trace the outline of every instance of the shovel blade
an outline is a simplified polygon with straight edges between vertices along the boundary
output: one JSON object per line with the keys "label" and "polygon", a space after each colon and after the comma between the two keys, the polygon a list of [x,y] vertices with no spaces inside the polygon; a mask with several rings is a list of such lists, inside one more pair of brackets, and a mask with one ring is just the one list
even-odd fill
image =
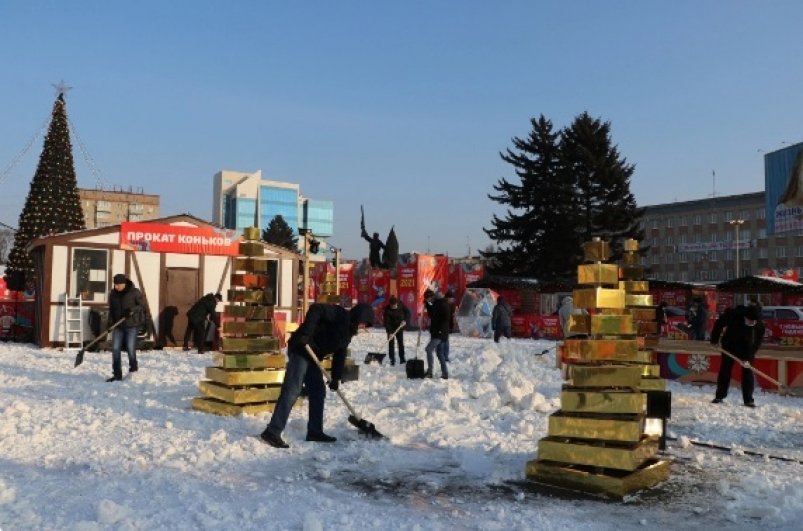
{"label": "shovel blade", "polygon": [[351,414],[348,419],[350,423],[356,427],[361,433],[374,439],[381,439],[386,437],[379,432],[378,432],[374,424],[364,419],[361,419]]}
{"label": "shovel blade", "polygon": [[76,356],[74,367],[76,367],[80,365],[83,361],[85,349],[81,349]]}

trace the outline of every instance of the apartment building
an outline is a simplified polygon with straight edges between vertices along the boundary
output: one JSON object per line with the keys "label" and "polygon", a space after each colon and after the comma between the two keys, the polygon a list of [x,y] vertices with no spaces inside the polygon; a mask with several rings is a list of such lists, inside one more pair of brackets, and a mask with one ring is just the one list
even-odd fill
{"label": "apartment building", "polygon": [[102,189],[84,189],[78,188],[79,196],[87,228],[99,228],[118,224],[125,221],[142,221],[160,218],[160,196],[142,193],[142,189],[135,190],[131,188],[127,190],[119,189],[106,190]]}

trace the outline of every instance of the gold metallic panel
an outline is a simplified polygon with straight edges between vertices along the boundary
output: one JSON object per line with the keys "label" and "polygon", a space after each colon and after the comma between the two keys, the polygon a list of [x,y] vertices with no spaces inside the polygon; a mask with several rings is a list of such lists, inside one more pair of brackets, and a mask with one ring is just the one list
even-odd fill
{"label": "gold metallic panel", "polygon": [[592,288],[574,289],[573,294],[573,302],[575,308],[599,309],[603,308],[614,309],[623,309],[625,306],[625,293],[618,289],[613,289],[596,287]]}
{"label": "gold metallic panel", "polygon": [[226,370],[215,367],[207,367],[205,370],[206,377],[214,381],[222,384],[231,386],[242,385],[258,385],[281,384],[286,370],[280,369],[250,370]]}
{"label": "gold metallic panel", "polygon": [[273,316],[273,306],[237,305],[226,305],[224,308],[224,315],[228,317],[243,318],[249,320],[262,320],[271,319]]}
{"label": "gold metallic panel", "polygon": [[243,240],[261,240],[261,230],[256,227],[248,227],[243,230]]}
{"label": "gold metallic panel", "polygon": [[549,416],[548,435],[554,437],[563,437],[634,443],[640,441],[644,428],[644,419],[642,415],[618,415],[618,418],[601,418],[586,416],[576,416],[559,411]]}
{"label": "gold metallic panel", "polygon": [[637,388],[641,382],[641,368],[637,366],[611,365],[592,366],[578,365],[568,365],[568,380],[570,384],[576,387],[599,387],[603,388],[624,387]]}
{"label": "gold metallic panel", "polygon": [[619,281],[619,288],[624,290],[628,293],[647,293],[649,290],[649,281],[645,280],[629,280],[627,281]]}
{"label": "gold metallic panel", "polygon": [[564,341],[564,357],[571,360],[596,361],[610,360],[621,361],[642,361],[642,356],[639,356],[638,345],[636,339],[569,339]]}
{"label": "gold metallic panel", "polygon": [[660,378],[660,365],[656,364],[647,364],[641,365],[642,371],[642,377],[653,378]]}
{"label": "gold metallic panel", "polygon": [[618,267],[616,264],[594,263],[592,264],[584,264],[578,266],[577,275],[577,281],[579,284],[592,285],[617,285],[618,281]]}
{"label": "gold metallic panel", "polygon": [[621,391],[592,391],[569,389],[564,389],[561,393],[561,410],[565,412],[618,414],[639,414],[645,412],[647,395],[639,392]]}
{"label": "gold metallic panel", "polygon": [[648,350],[652,350],[656,349],[659,345],[660,339],[658,336],[648,336],[643,338],[643,348]]}
{"label": "gold metallic panel", "polygon": [[569,332],[580,334],[591,334],[591,315],[578,315],[570,314],[567,324]]}
{"label": "gold metallic panel", "polygon": [[239,242],[239,254],[246,256],[253,257],[264,256],[264,247],[262,243],[256,242]]}
{"label": "gold metallic panel", "polygon": [[637,321],[637,331],[638,335],[658,334],[658,323],[655,321]]}
{"label": "gold metallic panel", "polygon": [[280,354],[225,354],[217,352],[213,355],[213,362],[216,367],[227,369],[245,369],[270,368],[283,369],[286,363],[286,359],[284,355]]}
{"label": "gold metallic panel", "polygon": [[270,320],[256,321],[258,320],[252,320],[250,321],[229,321],[222,323],[222,330],[224,334],[245,335],[258,336],[271,335],[273,331],[273,322]]}
{"label": "gold metallic panel", "polygon": [[598,442],[590,445],[587,441],[579,442],[560,437],[549,437],[539,440],[538,459],[581,465],[585,465],[631,471],[635,470],[641,466],[646,460],[655,456],[658,450],[658,441],[644,438],[639,442],[618,444],[609,442]]}
{"label": "gold metallic panel", "polygon": [[[238,405],[234,404],[230,404],[213,398],[205,397],[195,397],[192,401],[192,408],[196,410],[219,415],[226,415],[233,416],[243,414],[247,414],[254,415],[266,412],[272,412],[276,404],[271,402]],[[296,406],[300,403],[297,400]]]}
{"label": "gold metallic panel", "polygon": [[260,387],[245,387],[241,388],[224,386],[214,382],[208,381],[200,381],[198,384],[200,392],[208,397],[214,398],[232,404],[243,404],[259,402],[277,401],[281,389],[281,385],[277,385]]}
{"label": "gold metallic panel", "polygon": [[623,250],[626,251],[635,252],[639,251],[639,244],[638,240],[634,239],[628,239],[623,242]]}
{"label": "gold metallic panel", "polygon": [[262,353],[270,351],[275,351],[279,350],[279,342],[278,338],[271,337],[259,338],[238,338],[224,337],[220,340],[221,346],[220,350],[224,352],[247,352]]}
{"label": "gold metallic panel", "polygon": [[625,303],[627,307],[636,306],[653,306],[653,295],[649,294],[633,294],[627,293],[625,296]]}
{"label": "gold metallic panel", "polygon": [[264,260],[238,257],[233,259],[232,266],[232,271],[242,271],[258,273],[262,273],[267,272],[269,260]]}
{"label": "gold metallic panel", "polygon": [[621,314],[617,315],[611,314],[596,314],[590,316],[591,324],[591,334],[598,335],[614,335],[618,334],[625,335],[631,335],[636,333],[633,324],[632,314]]}
{"label": "gold metallic panel", "polygon": [[248,273],[236,273],[231,275],[230,280],[231,286],[251,288],[264,288],[269,285],[270,277],[262,274]]}
{"label": "gold metallic panel", "polygon": [[644,270],[644,266],[626,265],[621,270],[621,278],[624,280],[643,280],[645,277]]}
{"label": "gold metallic panel", "polygon": [[656,312],[655,308],[628,308],[627,310],[633,317],[634,321],[656,321]]}
{"label": "gold metallic panel", "polygon": [[631,493],[652,487],[668,479],[670,474],[670,462],[665,460],[651,459],[645,461],[643,465],[634,471],[617,473],[613,471],[603,474],[593,467],[571,466],[536,459],[527,462],[526,469],[526,476],[529,480],[568,489],[604,495],[610,498],[623,498]]}
{"label": "gold metallic panel", "polygon": [[622,263],[627,266],[634,265],[639,265],[640,261],[640,256],[635,253],[625,253],[622,257]]}
{"label": "gold metallic panel", "polygon": [[661,378],[648,378],[646,377],[641,379],[640,383],[638,386],[639,390],[644,391],[665,391],[667,386],[666,384],[666,380]]}
{"label": "gold metallic panel", "polygon": [[255,290],[247,289],[228,289],[228,301],[233,302],[241,302],[255,304],[265,304],[269,301],[268,297],[270,290],[254,289]]}
{"label": "gold metallic panel", "polygon": [[588,262],[594,262],[598,261],[603,262],[609,260],[610,256],[610,249],[607,241],[599,240],[587,242],[583,243],[584,260]]}

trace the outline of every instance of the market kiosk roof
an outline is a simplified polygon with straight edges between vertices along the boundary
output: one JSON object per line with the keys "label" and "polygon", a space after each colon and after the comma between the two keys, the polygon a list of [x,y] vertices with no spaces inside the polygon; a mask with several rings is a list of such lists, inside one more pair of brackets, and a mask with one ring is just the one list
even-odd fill
{"label": "market kiosk roof", "polygon": [[541,281],[535,278],[494,275],[486,275],[485,277],[476,281],[466,284],[467,288],[509,289],[525,289],[536,290],[546,292],[569,291],[575,287],[575,283],[571,283],[564,281]]}
{"label": "market kiosk roof", "polygon": [[803,292],[803,284],[790,280],[775,277],[751,275],[723,282],[717,285],[717,290],[727,292],[750,293],[756,293],[779,292],[785,293],[796,292]]}

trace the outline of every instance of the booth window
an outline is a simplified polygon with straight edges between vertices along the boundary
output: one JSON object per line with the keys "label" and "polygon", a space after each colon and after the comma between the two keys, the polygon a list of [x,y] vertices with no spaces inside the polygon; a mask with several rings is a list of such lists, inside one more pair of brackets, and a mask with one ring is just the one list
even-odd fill
{"label": "booth window", "polygon": [[81,297],[84,301],[101,302],[106,302],[108,288],[107,284],[108,250],[73,249],[71,279],[71,297]]}

